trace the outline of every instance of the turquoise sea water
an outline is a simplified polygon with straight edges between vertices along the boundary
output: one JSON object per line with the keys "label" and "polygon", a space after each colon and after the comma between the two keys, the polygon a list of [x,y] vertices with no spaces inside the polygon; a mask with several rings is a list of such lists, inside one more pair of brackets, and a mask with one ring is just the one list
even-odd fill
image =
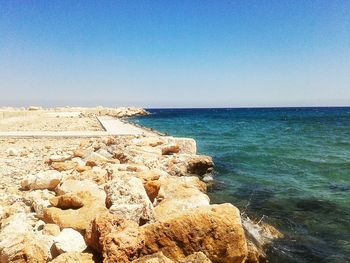
{"label": "turquoise sea water", "polygon": [[269,250],[269,262],[350,262],[350,108],[272,108],[270,109],[150,109],[151,115],[132,119],[136,123],[176,136],[191,137],[196,138],[199,153],[213,156],[216,165],[214,174],[218,184],[209,192],[213,203],[231,202],[252,217],[261,219],[273,225],[285,234],[285,238],[274,243]]}

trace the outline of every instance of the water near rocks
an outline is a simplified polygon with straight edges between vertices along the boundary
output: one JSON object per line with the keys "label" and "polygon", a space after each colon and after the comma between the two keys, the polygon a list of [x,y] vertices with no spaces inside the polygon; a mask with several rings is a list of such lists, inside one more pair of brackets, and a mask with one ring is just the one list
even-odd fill
{"label": "water near rocks", "polygon": [[175,136],[192,137],[197,141],[199,153],[213,156],[215,164],[214,179],[219,182],[210,190],[212,203],[231,202],[239,207],[241,211],[251,216],[272,224],[285,234],[285,238],[275,243],[269,252],[269,262],[349,262],[350,256],[350,108],[272,108],[270,109],[157,109],[149,110],[153,115],[131,119],[137,123]]}

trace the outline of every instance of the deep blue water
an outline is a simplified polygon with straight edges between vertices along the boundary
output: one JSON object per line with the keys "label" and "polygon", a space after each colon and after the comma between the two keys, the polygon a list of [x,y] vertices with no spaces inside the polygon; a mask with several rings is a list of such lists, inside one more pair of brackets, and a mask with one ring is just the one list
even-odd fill
{"label": "deep blue water", "polygon": [[265,108],[263,109],[150,109],[151,115],[132,119],[136,123],[176,136],[191,137],[196,139],[199,153],[213,156],[215,163],[215,178],[219,183],[209,192],[213,203],[231,202],[250,216],[260,219],[264,216],[264,221],[273,225],[285,234],[285,238],[273,244],[269,252],[269,262],[350,262],[350,108]]}

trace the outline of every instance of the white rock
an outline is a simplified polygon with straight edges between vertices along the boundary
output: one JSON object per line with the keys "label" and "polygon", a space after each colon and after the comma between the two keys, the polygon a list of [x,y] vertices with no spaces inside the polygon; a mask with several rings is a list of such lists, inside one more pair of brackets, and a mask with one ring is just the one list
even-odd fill
{"label": "white rock", "polygon": [[23,189],[54,189],[60,182],[62,178],[62,174],[59,172],[55,170],[50,170],[43,172],[39,172],[38,174],[34,175],[29,175],[24,179],[21,181],[21,185]]}
{"label": "white rock", "polygon": [[87,247],[86,242],[85,244],[84,238],[79,232],[71,228],[66,228],[62,230],[58,236],[54,237],[54,245],[58,253],[60,254],[68,252],[80,252],[84,251]]}
{"label": "white rock", "polygon": [[112,208],[110,212],[123,216],[124,219],[133,220],[139,223],[141,220],[146,222],[149,221],[153,221],[155,216],[154,211],[153,205],[148,197],[141,180],[135,177],[131,176],[119,176],[119,177],[107,183],[105,187],[105,190],[107,194],[106,203],[109,208]]}

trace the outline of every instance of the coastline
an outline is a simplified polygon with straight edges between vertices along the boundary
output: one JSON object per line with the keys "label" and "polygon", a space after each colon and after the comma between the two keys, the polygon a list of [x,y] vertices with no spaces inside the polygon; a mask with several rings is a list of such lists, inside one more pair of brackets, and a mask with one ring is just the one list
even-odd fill
{"label": "coastline", "polygon": [[[230,204],[212,205],[206,193],[206,184],[202,181],[203,177],[212,172],[214,164],[210,156],[197,155],[196,142],[189,138],[177,138],[159,133],[153,136],[141,134],[134,135],[102,136],[95,138],[1,138],[1,154],[2,180],[0,219],[0,254],[1,262],[69,262],[132,262],[169,262],[260,262],[266,259],[265,247],[272,239],[282,237],[277,230],[267,225],[260,225],[248,220],[243,220],[237,208]],[[73,120],[68,128],[63,124],[62,129],[79,127],[78,118],[87,118],[90,122],[97,116],[109,116],[121,118],[123,122],[130,123],[124,118],[148,113],[142,108],[124,109],[114,109],[98,107],[93,109],[83,108],[57,108],[49,112],[81,112],[78,116],[68,115]],[[44,110],[39,107],[32,107],[28,112],[34,116]],[[136,127],[143,129],[148,132],[158,132],[132,123]],[[8,109],[7,112],[23,113],[28,111]],[[2,119],[16,117],[2,114]],[[58,121],[61,117],[55,116],[52,121]]]}

